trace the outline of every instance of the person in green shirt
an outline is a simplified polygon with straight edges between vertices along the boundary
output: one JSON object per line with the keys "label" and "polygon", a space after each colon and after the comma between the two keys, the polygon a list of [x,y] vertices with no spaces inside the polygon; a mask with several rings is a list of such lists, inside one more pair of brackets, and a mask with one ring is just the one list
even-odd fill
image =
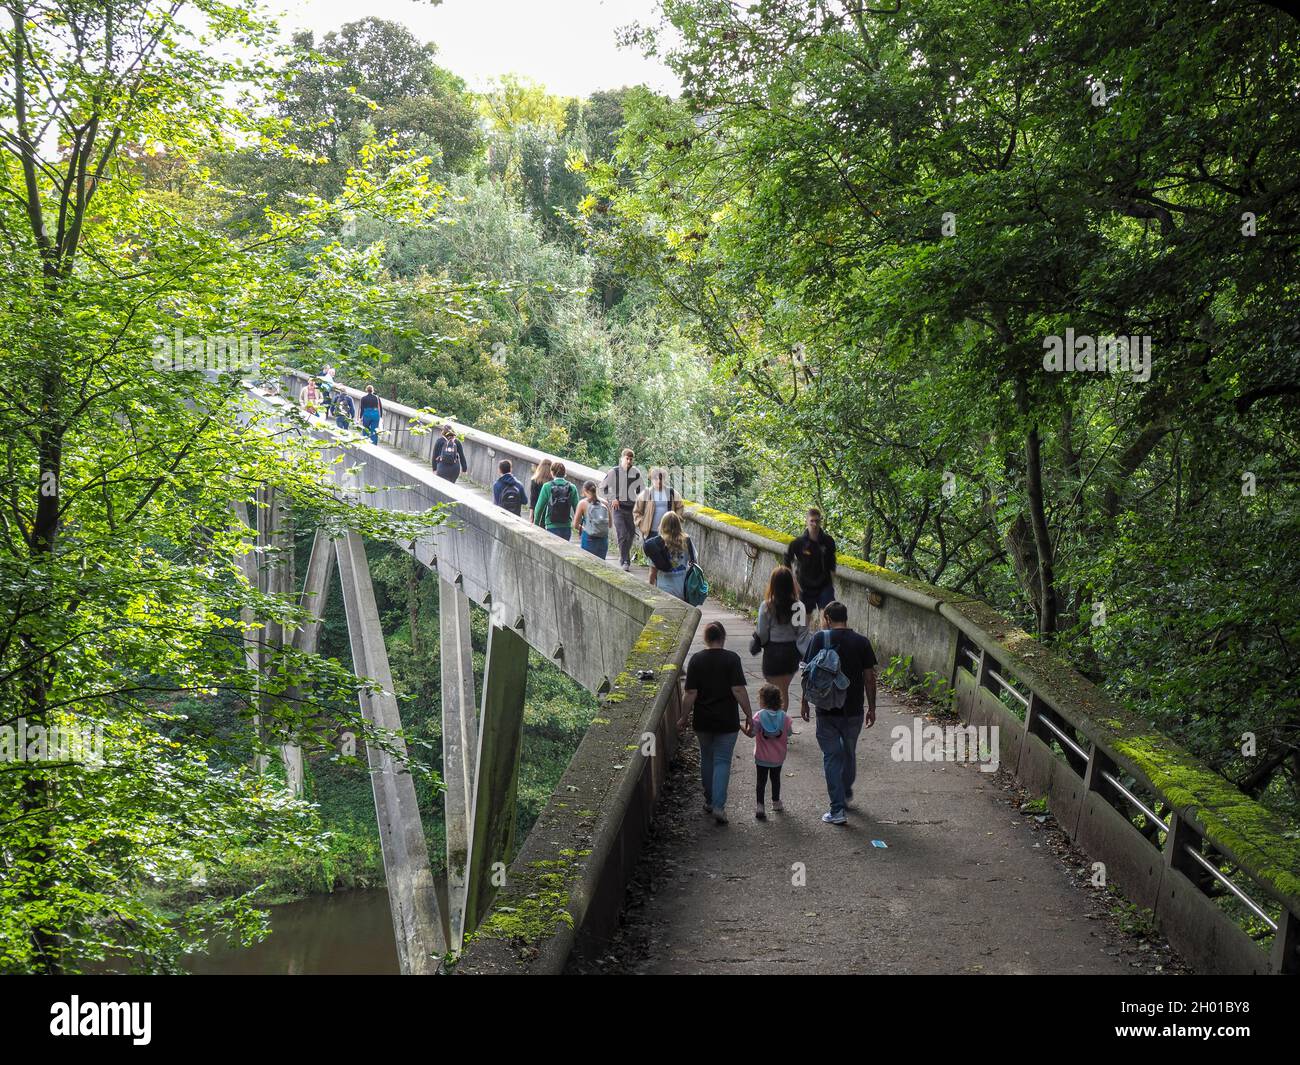
{"label": "person in green shirt", "polygon": [[534,523],[567,540],[571,539],[571,523],[577,500],[577,488],[565,478],[564,462],[556,461],[551,464],[553,479],[541,487],[534,510]]}

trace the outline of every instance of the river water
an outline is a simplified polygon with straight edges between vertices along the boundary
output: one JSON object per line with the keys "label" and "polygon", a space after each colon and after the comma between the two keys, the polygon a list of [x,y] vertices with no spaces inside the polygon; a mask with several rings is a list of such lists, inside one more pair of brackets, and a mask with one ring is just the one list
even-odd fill
{"label": "river water", "polygon": [[364,975],[398,974],[398,963],[387,893],[383,888],[315,896],[269,908],[272,930],[266,941],[245,950],[215,945],[211,953],[190,957],[185,966],[195,974],[258,975],[262,974],[321,975],[359,974]]}

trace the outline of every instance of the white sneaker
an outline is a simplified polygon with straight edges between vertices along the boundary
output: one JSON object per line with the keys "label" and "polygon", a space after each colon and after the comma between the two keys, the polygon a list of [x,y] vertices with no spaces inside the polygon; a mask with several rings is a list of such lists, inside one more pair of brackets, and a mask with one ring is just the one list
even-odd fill
{"label": "white sneaker", "polygon": [[782,801],[778,800],[773,800],[771,805],[774,812],[780,812],[784,810],[784,806]]}
{"label": "white sneaker", "polygon": [[755,813],[755,818],[761,821],[766,820],[766,812],[763,803],[756,804]]}
{"label": "white sneaker", "polygon": [[832,812],[827,812],[822,817],[822,822],[834,825],[844,825],[848,822],[846,816],[842,813],[837,814]]}

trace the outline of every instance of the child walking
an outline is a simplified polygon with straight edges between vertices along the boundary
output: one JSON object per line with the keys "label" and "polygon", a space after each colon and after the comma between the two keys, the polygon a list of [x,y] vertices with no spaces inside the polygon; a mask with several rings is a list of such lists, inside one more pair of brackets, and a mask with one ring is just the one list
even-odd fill
{"label": "child walking", "polygon": [[763,684],[758,691],[759,710],[753,721],[754,751],[757,777],[755,818],[766,821],[765,798],[767,782],[771,781],[773,811],[783,811],[780,795],[782,767],[787,755],[789,737],[792,731],[791,717],[781,709],[782,699],[780,690],[774,684]]}

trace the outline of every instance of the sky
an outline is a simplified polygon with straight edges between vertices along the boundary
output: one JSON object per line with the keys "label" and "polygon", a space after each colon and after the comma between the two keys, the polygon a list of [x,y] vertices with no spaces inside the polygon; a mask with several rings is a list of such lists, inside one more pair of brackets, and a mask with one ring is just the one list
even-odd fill
{"label": "sky", "polygon": [[340,0],[266,0],[269,11],[284,13],[281,22],[285,30],[312,29],[318,36],[369,15],[403,23],[422,41],[432,41],[438,46],[437,63],[462,77],[473,90],[483,90],[491,79],[510,72],[532,79],[558,95],[588,95],[595,90],[642,84],[674,94],[680,90],[676,78],[662,63],[643,57],[637,49],[619,48],[615,31],[633,22],[656,23],[655,0],[444,0],[435,6],[418,0],[367,0],[362,4]]}

